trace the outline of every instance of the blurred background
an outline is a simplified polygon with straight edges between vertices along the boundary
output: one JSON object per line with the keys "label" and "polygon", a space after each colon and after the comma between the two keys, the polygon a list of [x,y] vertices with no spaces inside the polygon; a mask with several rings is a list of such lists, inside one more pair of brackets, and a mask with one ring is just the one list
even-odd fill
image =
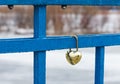
{"label": "blurred background", "polygon": [[[119,12],[120,7],[118,6],[101,6],[103,7],[97,6],[69,6],[65,9],[62,9],[61,6],[48,6],[47,9],[47,35],[67,35],[75,33],[76,34],[86,34],[103,33],[119,33],[120,29],[120,23],[119,25],[120,19],[120,14],[119,16],[120,10]],[[0,32],[12,32],[18,34],[22,34],[33,33],[33,7],[31,6],[15,6],[13,10],[9,10],[7,7],[8,6],[4,6],[0,7],[0,19],[3,19],[1,20],[0,21]],[[24,31],[26,30],[27,32]]]}
{"label": "blurred background", "polygon": [[[46,32],[48,36],[59,35],[83,34],[103,34],[112,33],[112,34],[120,32],[120,7],[118,6],[93,6],[69,6],[65,9],[62,9],[61,6],[48,6],[47,9],[47,30]],[[47,64],[46,62],[47,68],[46,78],[47,80],[47,84],[94,84],[94,77],[95,55],[95,48],[85,48],[83,49],[78,49],[82,52],[83,56],[83,57],[80,63],[74,66],[72,66],[68,63],[67,62],[65,58],[65,55],[68,49],[63,50],[47,51]],[[33,6],[15,6],[13,10],[9,10],[7,6],[1,6],[0,9],[0,37],[1,39],[14,38],[24,38],[33,37]],[[33,54],[34,53],[30,52],[28,53],[24,53],[4,54],[0,54],[0,84],[33,84]],[[120,55],[119,51],[120,46],[116,46],[112,47],[106,47],[105,60],[105,84],[120,84],[120,72],[119,63]]]}

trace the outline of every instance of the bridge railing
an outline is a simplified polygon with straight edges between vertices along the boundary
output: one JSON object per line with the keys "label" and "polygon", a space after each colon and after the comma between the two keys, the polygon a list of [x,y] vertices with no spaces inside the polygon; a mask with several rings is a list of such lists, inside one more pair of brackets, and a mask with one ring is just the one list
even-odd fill
{"label": "bridge railing", "polygon": [[[49,50],[63,49],[70,48],[75,48],[75,39],[69,36],[65,36],[47,37],[46,34],[46,6],[49,5],[81,5],[85,6],[87,5],[98,6],[109,5],[114,6],[118,6],[120,5],[120,1],[118,0],[0,0],[0,5],[33,5],[34,7],[34,36],[33,38],[29,38],[9,39],[1,39],[0,42],[0,53],[7,53],[26,52],[34,52],[34,84],[46,84],[46,51]],[[97,34],[95,35],[80,35],[78,36],[79,42],[79,48],[95,47],[96,49],[95,70],[95,84],[104,84],[104,50],[105,52],[104,46],[107,46],[120,45],[120,34]]]}

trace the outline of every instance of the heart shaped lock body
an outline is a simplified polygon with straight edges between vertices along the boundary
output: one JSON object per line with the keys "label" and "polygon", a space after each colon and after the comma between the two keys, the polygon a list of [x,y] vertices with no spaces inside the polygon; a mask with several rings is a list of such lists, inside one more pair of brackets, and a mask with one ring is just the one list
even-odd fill
{"label": "heart shaped lock body", "polygon": [[71,65],[75,65],[76,64],[81,60],[82,56],[81,52],[75,51],[68,51],[66,55],[67,62],[68,61]]}

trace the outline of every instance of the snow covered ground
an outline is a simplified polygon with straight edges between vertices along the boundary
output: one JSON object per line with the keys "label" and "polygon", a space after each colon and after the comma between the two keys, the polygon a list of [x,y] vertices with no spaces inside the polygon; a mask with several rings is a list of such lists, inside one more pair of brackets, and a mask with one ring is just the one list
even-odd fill
{"label": "snow covered ground", "polygon": [[[82,52],[83,56],[81,62],[74,66],[68,64],[65,58],[65,54],[67,50],[68,49],[63,50],[47,51],[47,65],[47,84],[94,84],[94,76],[95,54],[95,49],[93,48],[80,48],[82,49],[78,49]],[[0,84],[33,84],[33,53],[31,52],[27,53],[20,53],[4,54],[0,54]],[[119,49],[120,51],[120,46],[115,46],[117,47],[108,47],[106,48],[105,61],[105,84],[120,84],[120,66],[119,68],[120,60],[120,55]],[[9,34],[9,35],[2,33],[4,34],[0,34],[0,38],[6,38],[10,37],[14,38],[19,37],[32,37],[32,35],[21,35]]]}

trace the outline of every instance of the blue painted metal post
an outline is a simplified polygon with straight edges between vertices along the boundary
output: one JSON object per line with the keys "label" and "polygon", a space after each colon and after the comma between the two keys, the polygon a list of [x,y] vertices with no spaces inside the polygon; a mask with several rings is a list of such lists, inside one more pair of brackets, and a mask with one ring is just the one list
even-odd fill
{"label": "blue painted metal post", "polygon": [[[34,84],[45,84],[46,82],[46,51],[38,51],[34,52]],[[35,6],[34,7],[34,38],[45,38],[46,36],[46,6],[41,5],[43,6],[37,5]],[[36,46],[38,46],[37,43]],[[31,45],[32,47],[32,44]]]}
{"label": "blue painted metal post", "polygon": [[96,53],[95,66],[95,84],[104,84],[104,47],[96,47]]}

